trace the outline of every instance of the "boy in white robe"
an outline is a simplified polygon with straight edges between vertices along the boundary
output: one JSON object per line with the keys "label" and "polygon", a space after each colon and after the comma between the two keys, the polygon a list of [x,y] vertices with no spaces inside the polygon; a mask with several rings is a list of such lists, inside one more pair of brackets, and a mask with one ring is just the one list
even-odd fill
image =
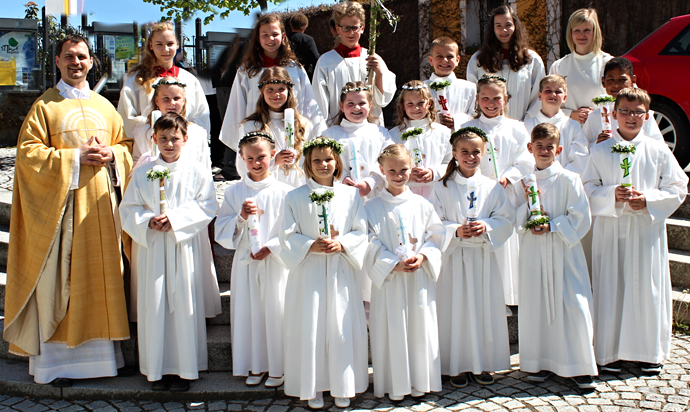
{"label": "boy in white robe", "polygon": [[372,69],[375,76],[373,91],[375,103],[372,108],[372,113],[378,120],[378,124],[384,126],[382,108],[387,106],[392,100],[397,89],[395,74],[390,71],[381,57],[377,54],[368,55],[368,50],[359,46],[359,41],[364,29],[366,19],[364,9],[359,3],[348,1],[333,6],[333,13],[332,17],[336,25],[336,30],[341,42],[333,49],[321,55],[315,67],[312,82],[313,90],[321,111],[329,125],[339,112],[339,101],[341,89],[349,82],[366,81],[368,69]]}
{"label": "boy in white robe", "polygon": [[621,371],[621,360],[638,361],[643,372],[657,374],[662,370],[661,362],[669,356],[672,319],[672,298],[665,221],[682,203],[687,193],[688,178],[665,143],[651,139],[642,132],[642,124],[647,119],[650,99],[646,92],[640,89],[627,88],[620,91],[616,99],[613,116],[618,122],[617,133],[621,139],[609,139],[596,145],[592,150],[583,178],[585,189],[589,196],[592,214],[596,217],[593,227],[593,260],[592,275],[594,305],[595,355],[601,371],[616,373]]}
{"label": "boy in white robe", "polygon": [[374,371],[374,392],[377,397],[382,397],[387,393],[392,401],[401,401],[408,393],[413,397],[422,396],[429,391],[441,391],[441,372],[438,348],[438,327],[436,315],[436,284],[441,264],[441,247],[445,229],[432,206],[426,199],[413,193],[407,186],[412,170],[410,154],[402,144],[388,145],[377,160],[387,182],[387,188],[379,196],[366,204],[370,245],[366,255],[365,266],[373,283],[370,316],[372,359]]}
{"label": "boy in white robe", "polygon": [[[591,220],[588,200],[578,174],[565,169],[556,159],[563,149],[559,144],[559,130],[551,123],[542,123],[533,128],[528,149],[534,156],[535,164],[533,175],[523,180],[523,184],[514,186],[519,206],[516,213],[516,227],[521,236],[519,267],[519,283],[521,300],[519,321],[520,353],[520,369],[531,374],[526,378],[531,381],[543,382],[553,373],[562,377],[570,377],[580,389],[591,389],[595,387],[592,376],[598,374],[594,355],[591,304],[592,300],[588,269],[580,240],[589,231]],[[538,215],[532,216],[533,209],[539,204],[550,221],[540,224]],[[533,176],[537,187],[531,186]]]}
{"label": "boy in white robe", "polygon": [[470,378],[483,385],[493,384],[494,379],[489,372],[508,369],[510,365],[510,358],[507,321],[505,315],[502,279],[495,250],[505,243],[513,232],[514,210],[506,192],[498,182],[481,174],[480,166],[484,151],[486,136],[480,129],[470,127],[461,129],[452,135],[453,157],[444,176],[435,186],[431,198],[437,212],[446,228],[442,267],[437,286],[437,301],[442,375],[450,375],[450,385],[460,388],[466,386]]}
{"label": "boy in white robe", "polygon": [[457,130],[464,123],[470,120],[475,111],[476,89],[476,84],[463,79],[458,79],[454,72],[460,60],[459,53],[459,47],[456,41],[449,37],[442,36],[433,40],[429,54],[429,62],[433,69],[431,77],[423,82],[430,87],[438,116],[438,122],[447,127],[452,131]]}
{"label": "boy in white robe", "polygon": [[565,115],[561,109],[561,105],[567,100],[568,90],[566,80],[560,75],[548,75],[540,80],[538,97],[541,104],[540,111],[525,121],[525,127],[529,134],[539,123],[548,123],[553,125],[558,129],[560,137],[559,143],[562,148],[556,159],[564,168],[580,175],[584,170],[589,152],[586,138],[579,123]]}
{"label": "boy in white robe", "polygon": [[[189,380],[198,379],[198,371],[207,369],[206,327],[204,305],[204,290],[201,277],[204,266],[199,256],[204,239],[200,236],[216,214],[218,206],[211,176],[204,167],[182,157],[181,150],[186,140],[186,120],[176,113],[167,113],[154,124],[154,139],[160,151],[160,157],[135,170],[120,206],[120,212],[123,228],[133,239],[133,248],[138,250],[137,259],[133,264],[138,268],[138,341],[140,370],[152,383],[152,390],[185,391],[189,389]],[[160,180],[164,183],[164,193],[160,191]]]}

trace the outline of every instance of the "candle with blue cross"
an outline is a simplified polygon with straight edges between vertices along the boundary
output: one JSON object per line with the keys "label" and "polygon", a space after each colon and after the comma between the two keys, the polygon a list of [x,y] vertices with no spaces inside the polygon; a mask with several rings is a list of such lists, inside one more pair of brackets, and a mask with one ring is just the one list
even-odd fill
{"label": "candle with blue cross", "polygon": [[414,256],[413,245],[411,241],[408,241],[408,236],[411,240],[412,238],[408,228],[405,224],[405,220],[400,210],[395,213],[398,223],[397,228],[398,245],[395,251],[396,255],[402,260],[406,260]]}
{"label": "candle with blue cross", "polygon": [[467,214],[467,222],[473,222],[478,220],[478,198],[477,193],[478,193],[476,180],[473,178],[467,178],[467,199],[468,203]]}

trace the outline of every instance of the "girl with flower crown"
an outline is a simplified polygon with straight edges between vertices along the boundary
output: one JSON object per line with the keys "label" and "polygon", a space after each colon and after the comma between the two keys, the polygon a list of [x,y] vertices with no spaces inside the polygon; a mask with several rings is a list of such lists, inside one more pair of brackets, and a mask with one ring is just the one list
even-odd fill
{"label": "girl with flower crown", "polygon": [[276,173],[271,173],[276,147],[272,137],[265,132],[255,131],[246,134],[239,142],[239,153],[248,173],[241,181],[225,189],[224,201],[215,224],[215,240],[225,248],[235,250],[231,274],[231,327],[233,374],[237,376],[246,376],[246,384],[250,386],[259,385],[268,371],[268,377],[265,387],[277,387],[283,385],[283,307],[285,296],[285,287],[288,273],[280,258],[280,246],[278,240],[279,222],[285,198],[292,187],[276,179]]}
{"label": "girl with flower crown", "polygon": [[152,25],[144,47],[142,63],[132,68],[123,78],[123,86],[121,90],[117,109],[123,119],[125,135],[134,136],[135,127],[143,123],[149,123],[150,105],[154,90],[152,86],[158,78],[170,76],[185,84],[186,112],[182,114],[186,119],[198,125],[206,130],[210,130],[210,111],[201,84],[193,74],[174,65],[174,59],[179,47],[179,43],[176,37],[173,25],[169,22],[160,22]]}
{"label": "girl with flower crown", "polygon": [[[265,69],[260,78],[259,89],[262,94],[256,104],[256,111],[242,121],[240,128],[242,135],[259,130],[270,135],[274,141],[277,153],[271,164],[271,171],[277,180],[288,184],[294,188],[298,187],[307,182],[302,169],[303,159],[301,153],[303,143],[311,138],[312,129],[312,123],[298,112],[294,91],[294,85],[285,69],[277,66]],[[237,166],[238,172],[242,178],[246,178],[247,169],[238,152]],[[286,116],[291,111],[293,115]],[[237,151],[237,146],[231,148]],[[292,122],[287,118],[291,117]]]}
{"label": "girl with flower crown", "polygon": [[[304,69],[299,63],[297,58],[293,51],[287,38],[282,18],[279,14],[272,13],[261,16],[255,25],[250,36],[246,50],[234,81],[219,138],[231,149],[236,150],[239,139],[243,136],[240,125],[244,119],[254,114],[257,103],[261,98],[261,91],[259,87],[261,76],[265,69],[278,66],[286,70],[293,85],[292,87],[297,104],[296,110],[310,120],[317,134],[326,128],[325,121],[315,97],[311,84]],[[237,162],[240,167],[242,162]]]}
{"label": "girl with flower crown", "polygon": [[351,397],[368,389],[368,340],[365,315],[356,275],[362,267],[368,245],[367,238],[366,216],[358,191],[339,182],[344,167],[340,156],[344,146],[332,139],[321,137],[303,144],[304,173],[308,179],[306,184],[288,193],[284,209],[282,229],[280,233],[281,258],[290,271],[285,294],[285,394],[307,400],[310,408],[319,409],[324,406],[323,391],[329,391],[335,399],[335,406],[343,408],[349,406]]}
{"label": "girl with flower crown", "polygon": [[[482,174],[498,182],[512,194],[512,190],[508,186],[517,182],[533,169],[534,161],[527,151],[528,135],[523,123],[504,116],[507,108],[508,94],[505,79],[497,76],[488,75],[479,79],[477,89],[477,113],[474,119],[464,124],[464,127],[475,127],[481,130],[487,135],[486,148],[486,155],[482,158],[480,168]],[[518,252],[519,242],[516,234],[500,248],[496,252],[503,281],[503,288],[506,305],[518,305],[518,287],[517,278]]]}
{"label": "girl with flower crown", "polygon": [[434,182],[439,180],[452,156],[449,140],[451,132],[447,127],[435,122],[436,116],[435,102],[427,85],[420,81],[414,80],[403,85],[397,103],[398,125],[389,130],[394,142],[405,146],[410,153],[413,161],[410,179],[408,184],[412,192],[428,198],[431,192]]}

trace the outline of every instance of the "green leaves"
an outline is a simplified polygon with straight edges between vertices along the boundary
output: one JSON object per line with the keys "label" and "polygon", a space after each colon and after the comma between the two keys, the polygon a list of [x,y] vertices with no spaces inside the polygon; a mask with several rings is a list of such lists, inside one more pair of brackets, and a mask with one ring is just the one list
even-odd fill
{"label": "green leaves", "polygon": [[[209,24],[217,15],[222,19],[227,18],[232,11],[240,11],[247,15],[255,8],[260,7],[260,2],[255,0],[143,0],[144,2],[160,6],[161,12],[165,13],[165,19],[174,21],[190,19],[197,12],[208,15],[204,19],[204,24]],[[267,2],[278,4],[285,0],[267,0]]]}

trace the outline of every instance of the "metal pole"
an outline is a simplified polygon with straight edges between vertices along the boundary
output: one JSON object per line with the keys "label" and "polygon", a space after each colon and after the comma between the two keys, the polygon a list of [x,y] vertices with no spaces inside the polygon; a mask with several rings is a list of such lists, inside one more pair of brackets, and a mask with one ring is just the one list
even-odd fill
{"label": "metal pole", "polygon": [[42,7],[42,14],[43,34],[43,38],[42,42],[43,46],[43,55],[41,63],[43,73],[41,87],[42,85],[42,91],[45,91],[47,88],[47,81],[45,73],[47,68],[46,67],[46,56],[51,57],[48,51],[49,39],[49,32],[48,21],[46,13],[45,7]]}
{"label": "metal pole", "polygon": [[203,63],[202,62],[202,22],[200,18],[196,18],[195,22],[196,24],[196,31],[195,54],[195,67],[198,75],[202,72]]}
{"label": "metal pole", "polygon": [[61,16],[61,28],[66,30],[68,26],[68,16],[64,14],[62,15]]}

